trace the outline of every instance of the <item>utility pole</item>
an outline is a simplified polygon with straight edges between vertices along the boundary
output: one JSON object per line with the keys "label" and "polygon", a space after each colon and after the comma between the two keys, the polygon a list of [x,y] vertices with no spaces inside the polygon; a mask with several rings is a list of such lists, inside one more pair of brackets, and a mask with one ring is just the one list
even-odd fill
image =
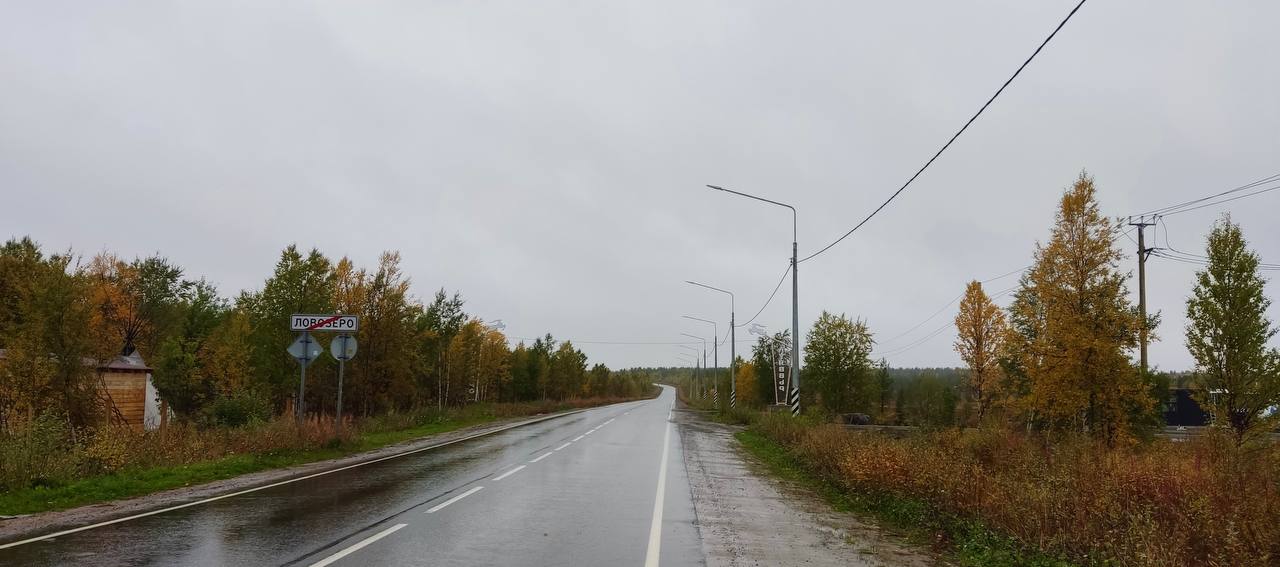
{"label": "utility pole", "polygon": [[708,188],[787,208],[791,210],[793,218],[793,235],[791,265],[791,272],[793,285],[792,326],[792,349],[791,358],[792,388],[789,394],[788,402],[791,406],[792,416],[798,416],[800,412],[800,397],[799,393],[800,383],[798,324],[798,278],[797,273],[798,259],[798,248],[797,243],[798,223],[796,209],[790,205],[713,185],[707,185]]}
{"label": "utility pole", "polygon": [[[798,249],[793,221],[793,253],[791,261],[791,272],[793,284],[792,329],[791,374],[791,397],[790,401],[792,416],[798,416],[801,410],[800,403],[800,375],[798,329],[798,284],[797,259]],[[793,208],[793,217],[795,212]]]}
{"label": "utility pole", "polygon": [[1148,369],[1148,325],[1145,287],[1145,263],[1148,256],[1154,249],[1145,247],[1145,241],[1144,228],[1154,225],[1159,215],[1152,215],[1149,221],[1146,215],[1139,217],[1138,221],[1134,222],[1132,217],[1129,217],[1129,225],[1138,227],[1138,247],[1139,305],[1141,320],[1139,329],[1140,347],[1140,365],[1141,371],[1145,375]]}

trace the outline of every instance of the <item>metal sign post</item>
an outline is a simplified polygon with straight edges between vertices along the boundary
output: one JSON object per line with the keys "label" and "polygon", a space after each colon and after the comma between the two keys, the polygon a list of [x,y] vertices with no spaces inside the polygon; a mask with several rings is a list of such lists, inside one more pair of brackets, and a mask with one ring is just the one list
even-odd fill
{"label": "metal sign post", "polygon": [[[298,396],[295,406],[296,420],[300,426],[304,418],[306,371],[307,364],[318,357],[324,351],[311,336],[311,331],[337,331],[344,334],[358,330],[358,317],[353,315],[319,315],[293,314],[290,319],[290,329],[303,332],[287,350],[301,364],[301,371]],[[351,356],[354,356],[354,338],[350,342]],[[340,384],[342,370],[340,364]],[[341,396],[341,385],[338,394]],[[344,345],[343,353],[347,351]]]}
{"label": "metal sign post", "polygon": [[357,342],[355,337],[344,333],[337,336],[330,344],[330,354],[339,361],[337,400],[336,413],[337,428],[340,433],[343,427],[342,415],[343,403],[342,399],[345,362],[353,358],[357,349]]}
{"label": "metal sign post", "polygon": [[301,368],[301,372],[298,397],[295,406],[295,415],[297,420],[300,425],[304,417],[304,401],[307,364],[321,354],[321,350],[317,343],[311,336],[309,332],[303,331],[287,350],[289,354],[299,361]]}

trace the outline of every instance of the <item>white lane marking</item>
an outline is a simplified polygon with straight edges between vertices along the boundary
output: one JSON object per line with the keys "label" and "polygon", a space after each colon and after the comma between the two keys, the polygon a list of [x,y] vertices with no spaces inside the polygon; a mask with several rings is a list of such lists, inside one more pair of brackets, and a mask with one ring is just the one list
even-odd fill
{"label": "white lane marking", "polygon": [[0,544],[0,550],[40,541],[52,539],[67,535],[182,509],[272,488],[380,462],[467,441],[473,439],[548,420],[584,412],[599,408],[587,408],[533,419],[470,435],[460,438],[358,463],[252,488],[173,506],[114,519],[8,543]]}
{"label": "white lane marking", "polygon": [[353,553],[402,528],[406,527],[407,524],[400,523],[390,527],[351,546],[344,549],[324,559],[311,565],[311,567],[324,567],[333,563]]}
{"label": "white lane marking", "polygon": [[459,501],[466,497],[475,493],[483,489],[483,486],[477,486],[440,504],[427,510],[426,513],[434,513],[445,508],[450,505]]}
{"label": "white lane marking", "polygon": [[617,418],[611,418],[611,419],[604,423],[601,427],[602,427],[605,425],[607,425],[613,422]]}
{"label": "white lane marking", "polygon": [[552,455],[554,453],[550,452],[548,452],[530,461],[530,463],[536,463]]}
{"label": "white lane marking", "polygon": [[623,415],[626,416],[624,415],[629,415],[630,412],[628,410],[626,413],[625,411]]}
{"label": "white lane marking", "polygon": [[520,465],[492,479],[495,481],[499,481],[525,468],[528,465]]}
{"label": "white lane marking", "polygon": [[572,440],[571,442],[576,442],[583,439],[586,436],[584,435],[579,435],[579,436]]}
{"label": "white lane marking", "polygon": [[645,563],[645,567],[658,567],[661,542],[663,508],[668,458],[671,423],[667,422],[665,431],[656,492],[653,514]]}
{"label": "white lane marking", "polygon": [[588,436],[595,432],[594,428],[593,430],[590,430],[585,433],[584,432],[584,436]]}
{"label": "white lane marking", "polygon": [[560,446],[555,449],[554,450],[554,451],[558,451],[563,449],[571,445],[573,443],[571,442],[567,442]]}

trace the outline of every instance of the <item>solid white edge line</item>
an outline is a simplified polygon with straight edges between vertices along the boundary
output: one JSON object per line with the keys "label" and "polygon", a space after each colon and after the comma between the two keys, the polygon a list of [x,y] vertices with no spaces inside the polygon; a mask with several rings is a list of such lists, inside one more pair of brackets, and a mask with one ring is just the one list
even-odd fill
{"label": "solid white edge line", "polygon": [[574,439],[573,440],[572,442],[576,442],[583,439],[586,436],[584,435],[580,435]]}
{"label": "solid white edge line", "polygon": [[554,453],[550,452],[548,452],[528,462],[532,463],[536,463],[552,455]]}
{"label": "solid white edge line", "polygon": [[324,567],[333,563],[353,553],[402,528],[406,527],[407,524],[401,523],[388,528],[355,544],[344,549],[318,562],[312,564],[310,567]]}
{"label": "solid white edge line", "polygon": [[558,451],[563,449],[571,445],[573,443],[571,442],[567,442],[556,448],[554,451]]}
{"label": "solid white edge line", "polygon": [[525,468],[528,465],[520,465],[492,479],[495,481],[499,481]]}
{"label": "solid white edge line", "polygon": [[177,510],[280,486],[351,469],[442,447],[532,424],[600,408],[586,408],[512,424],[489,431],[479,433],[461,438],[350,465],[265,485],[169,507],[136,514],[79,527],[73,528],[0,545],[0,550],[63,536]]}
{"label": "solid white edge line", "polygon": [[483,489],[483,486],[476,486],[463,493],[456,496],[442,503],[427,510],[426,513],[431,514],[443,509],[454,503]]}
{"label": "solid white edge line", "polygon": [[667,422],[665,430],[662,453],[660,461],[658,479],[651,526],[645,563],[645,567],[658,567],[660,554],[663,510],[668,458],[671,423]]}
{"label": "solid white edge line", "polygon": [[584,432],[584,436],[588,436],[595,432],[595,430],[590,430],[585,433]]}

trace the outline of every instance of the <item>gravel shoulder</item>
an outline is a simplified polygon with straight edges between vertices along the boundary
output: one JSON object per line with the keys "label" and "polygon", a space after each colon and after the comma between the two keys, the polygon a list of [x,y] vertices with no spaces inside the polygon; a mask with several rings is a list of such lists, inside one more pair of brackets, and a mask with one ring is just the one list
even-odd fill
{"label": "gravel shoulder", "polygon": [[127,499],[67,509],[0,519],[0,544],[168,508],[325,472],[428,448],[584,411],[581,409],[529,417],[507,419],[477,425],[390,445],[371,451],[334,459],[319,461],[285,468],[262,471],[204,484],[172,489]]}
{"label": "gravel shoulder", "polygon": [[687,471],[706,563],[710,567],[776,565],[921,567],[947,564],[927,551],[913,548],[896,537],[850,514],[836,512],[808,490],[773,478],[741,448],[733,434],[741,429],[709,421],[696,411],[676,410],[674,416],[682,442],[684,464]]}

